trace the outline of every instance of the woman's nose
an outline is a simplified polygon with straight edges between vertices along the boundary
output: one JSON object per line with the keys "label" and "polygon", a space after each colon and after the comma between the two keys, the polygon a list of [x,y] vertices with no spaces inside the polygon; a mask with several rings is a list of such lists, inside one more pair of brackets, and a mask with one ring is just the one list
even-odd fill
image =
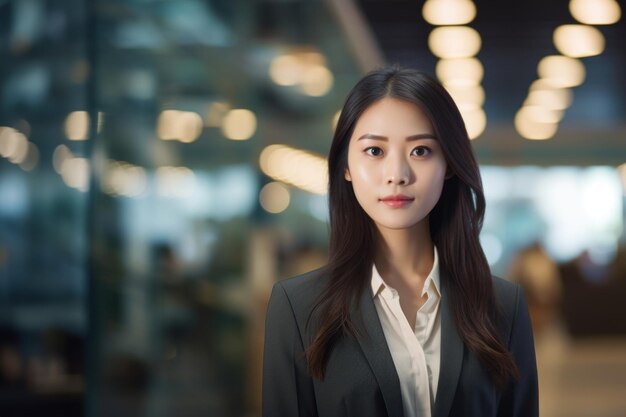
{"label": "woman's nose", "polygon": [[401,157],[396,157],[394,158],[390,158],[388,159],[386,176],[387,184],[405,185],[409,183],[411,174],[409,166],[407,162]]}

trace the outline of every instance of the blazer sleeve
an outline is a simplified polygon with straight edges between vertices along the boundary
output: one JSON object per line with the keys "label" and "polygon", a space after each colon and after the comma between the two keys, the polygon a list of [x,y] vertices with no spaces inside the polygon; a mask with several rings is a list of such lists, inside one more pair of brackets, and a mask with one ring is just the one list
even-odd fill
{"label": "blazer sleeve", "polygon": [[310,417],[317,416],[312,380],[307,372],[303,346],[292,306],[281,282],[277,282],[273,287],[267,310],[265,329],[262,393],[262,417]]}
{"label": "blazer sleeve", "polygon": [[519,379],[511,381],[504,392],[501,400],[498,415],[502,417],[521,417],[538,416],[538,387],[536,362],[533,335],[528,309],[522,289],[517,284],[515,312],[513,318],[509,342],[509,350],[515,359],[519,372]]}

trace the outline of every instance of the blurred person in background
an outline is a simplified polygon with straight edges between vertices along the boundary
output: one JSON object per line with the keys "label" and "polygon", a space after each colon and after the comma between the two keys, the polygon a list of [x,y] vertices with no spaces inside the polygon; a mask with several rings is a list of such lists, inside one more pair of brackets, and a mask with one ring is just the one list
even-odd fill
{"label": "blurred person in background", "polygon": [[461,115],[450,96],[437,81],[417,70],[388,67],[368,73],[350,92],[342,110],[329,154],[330,257],[327,266],[274,285],[268,308],[263,373],[263,416],[456,416],[481,415],[531,416],[538,414],[537,377],[532,329],[521,287],[492,276],[478,239],[485,207],[479,171]]}
{"label": "blurred person in background", "polygon": [[508,279],[521,285],[527,298],[529,310],[535,336],[554,323],[558,318],[562,289],[561,279],[558,267],[554,260],[547,254],[541,242],[537,241],[522,249],[511,261],[507,274]]}

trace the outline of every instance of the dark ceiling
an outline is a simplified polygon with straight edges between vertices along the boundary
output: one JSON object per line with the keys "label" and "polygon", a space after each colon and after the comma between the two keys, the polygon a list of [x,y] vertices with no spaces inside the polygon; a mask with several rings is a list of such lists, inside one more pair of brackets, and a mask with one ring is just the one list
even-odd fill
{"label": "dark ceiling", "polygon": [[[477,16],[469,25],[481,34],[482,46],[478,56],[486,70],[482,84],[486,93],[485,109],[488,119],[487,131],[476,142],[477,151],[494,163],[532,163],[617,164],[626,162],[626,51],[624,40],[626,36],[626,23],[623,16],[615,25],[597,26],[606,39],[606,49],[601,55],[582,59],[587,71],[586,82],[574,89],[574,102],[565,114],[554,140],[542,142],[541,147],[531,141],[518,146],[513,141],[522,140],[513,129],[513,118],[526,96],[530,83],[537,78],[537,63],[545,56],[559,53],[553,44],[552,33],[558,25],[577,23],[570,13],[567,0],[552,1],[538,0],[514,1],[476,0]],[[422,18],[423,1],[409,0],[359,0],[358,2],[387,61],[418,68],[434,74],[437,59],[427,48],[428,33],[434,28]],[[521,146],[530,148],[525,151],[530,157],[524,157],[506,154],[512,148]],[[574,147],[563,154],[563,142]],[[589,151],[589,135],[593,138],[593,149]]]}

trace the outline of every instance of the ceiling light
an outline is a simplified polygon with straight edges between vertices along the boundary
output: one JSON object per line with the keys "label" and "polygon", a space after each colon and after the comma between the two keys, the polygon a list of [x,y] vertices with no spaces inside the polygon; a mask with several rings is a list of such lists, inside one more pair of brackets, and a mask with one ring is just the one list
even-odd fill
{"label": "ceiling light", "polygon": [[326,67],[322,65],[312,65],[304,68],[301,77],[301,89],[306,95],[317,97],[322,96],[328,93],[332,87],[333,83],[333,76],[330,70]]}
{"label": "ceiling light", "polygon": [[442,59],[437,62],[436,69],[436,75],[443,83],[449,86],[471,86],[480,84],[483,78],[484,70],[480,61],[476,58],[457,58],[455,59]]}
{"label": "ceiling light", "polygon": [[537,105],[552,110],[563,110],[567,108],[571,105],[573,99],[573,95],[570,89],[542,88],[544,89],[532,89],[529,93],[527,98],[524,103],[524,105]]}
{"label": "ceiling light", "polygon": [[616,23],[621,18],[621,10],[617,1],[611,0],[571,0],[569,6],[570,11],[573,17],[581,23],[593,25],[606,25]]}
{"label": "ceiling light", "polygon": [[552,138],[555,134],[558,128],[558,123],[543,123],[532,119],[532,114],[529,114],[528,107],[522,107],[516,114],[514,122],[517,132],[524,138],[532,140],[543,140]]}
{"label": "ceiling light", "polygon": [[557,110],[549,108],[544,106],[538,105],[532,105],[524,105],[523,108],[525,113],[525,117],[533,121],[550,124],[554,124],[559,122],[564,114],[564,110]]}
{"label": "ceiling light", "polygon": [[564,55],[575,58],[585,57],[598,55],[603,52],[605,45],[605,39],[601,32],[592,26],[582,25],[570,25],[559,26],[554,32],[553,38],[556,48]]}
{"label": "ceiling light", "polygon": [[484,131],[486,127],[487,118],[485,113],[482,108],[474,108],[476,109],[462,110],[461,112],[466,128],[468,135],[470,139],[474,139],[481,135]]}
{"label": "ceiling light", "polygon": [[30,142],[28,144],[28,152],[25,158],[19,165],[23,170],[27,171],[31,171],[38,164],[39,158],[40,153],[37,147],[34,143]]}
{"label": "ceiling light", "polygon": [[300,78],[301,64],[299,59],[295,55],[289,54],[288,54],[275,57],[270,64],[269,73],[271,80],[278,85],[285,86],[292,86],[297,84]]}
{"label": "ceiling light", "polygon": [[251,111],[247,109],[234,109],[229,111],[223,119],[222,130],[225,137],[232,140],[246,140],[251,138],[255,133],[257,125],[257,120],[255,114]]}
{"label": "ceiling light", "polygon": [[275,214],[282,212],[289,206],[290,200],[290,194],[288,189],[282,184],[278,182],[270,182],[262,188],[259,194],[259,201],[261,205],[267,212]]}
{"label": "ceiling light", "polygon": [[81,191],[87,191],[89,183],[89,161],[85,158],[68,158],[63,163],[61,170],[61,174],[64,182],[69,186],[77,189]]}
{"label": "ceiling light", "polygon": [[73,157],[73,155],[69,148],[65,145],[61,144],[56,147],[53,153],[53,167],[57,173],[61,174],[63,165],[65,160]]}
{"label": "ceiling light", "polygon": [[158,120],[157,129],[157,134],[160,139],[165,140],[177,140],[177,122],[180,111],[176,110],[165,110],[160,113]]}
{"label": "ceiling light", "polygon": [[461,86],[447,85],[443,85],[452,97],[455,103],[461,111],[479,108],[483,106],[485,99],[485,93],[483,87],[479,85]]}
{"label": "ceiling light", "polygon": [[89,117],[88,112],[84,111],[74,111],[69,113],[65,120],[65,133],[67,138],[71,140],[85,140],[88,138],[89,128]]}
{"label": "ceiling light", "polygon": [[433,54],[440,58],[461,58],[470,57],[476,55],[480,49],[481,45],[481,41],[479,33],[472,28],[465,26],[442,26],[434,29],[430,34],[428,40],[428,44]]}
{"label": "ceiling light", "polygon": [[21,132],[15,131],[14,137],[13,148],[10,153],[6,156],[8,160],[16,164],[22,163],[25,159],[28,153],[29,146],[29,142],[25,136]]}
{"label": "ceiling light", "polygon": [[178,127],[179,131],[177,136],[180,141],[184,143],[190,143],[194,141],[199,137],[202,132],[203,127],[203,123],[202,119],[200,115],[194,112],[180,112],[179,117],[178,123]]}
{"label": "ceiling light", "polygon": [[577,86],[583,83],[586,75],[585,67],[581,61],[577,59],[558,55],[551,55],[543,58],[538,65],[538,75],[546,81],[555,87],[564,88]]}
{"label": "ceiling light", "polygon": [[268,176],[276,180],[293,185],[306,191],[318,194],[325,194],[327,190],[328,179],[327,168],[327,162],[325,158],[307,151],[297,149],[284,145],[270,145],[263,150],[260,155],[259,162],[261,170]]}
{"label": "ceiling light", "polygon": [[422,12],[425,20],[432,25],[462,25],[470,22],[476,17],[476,8],[473,2],[468,0],[427,0],[424,4]]}

